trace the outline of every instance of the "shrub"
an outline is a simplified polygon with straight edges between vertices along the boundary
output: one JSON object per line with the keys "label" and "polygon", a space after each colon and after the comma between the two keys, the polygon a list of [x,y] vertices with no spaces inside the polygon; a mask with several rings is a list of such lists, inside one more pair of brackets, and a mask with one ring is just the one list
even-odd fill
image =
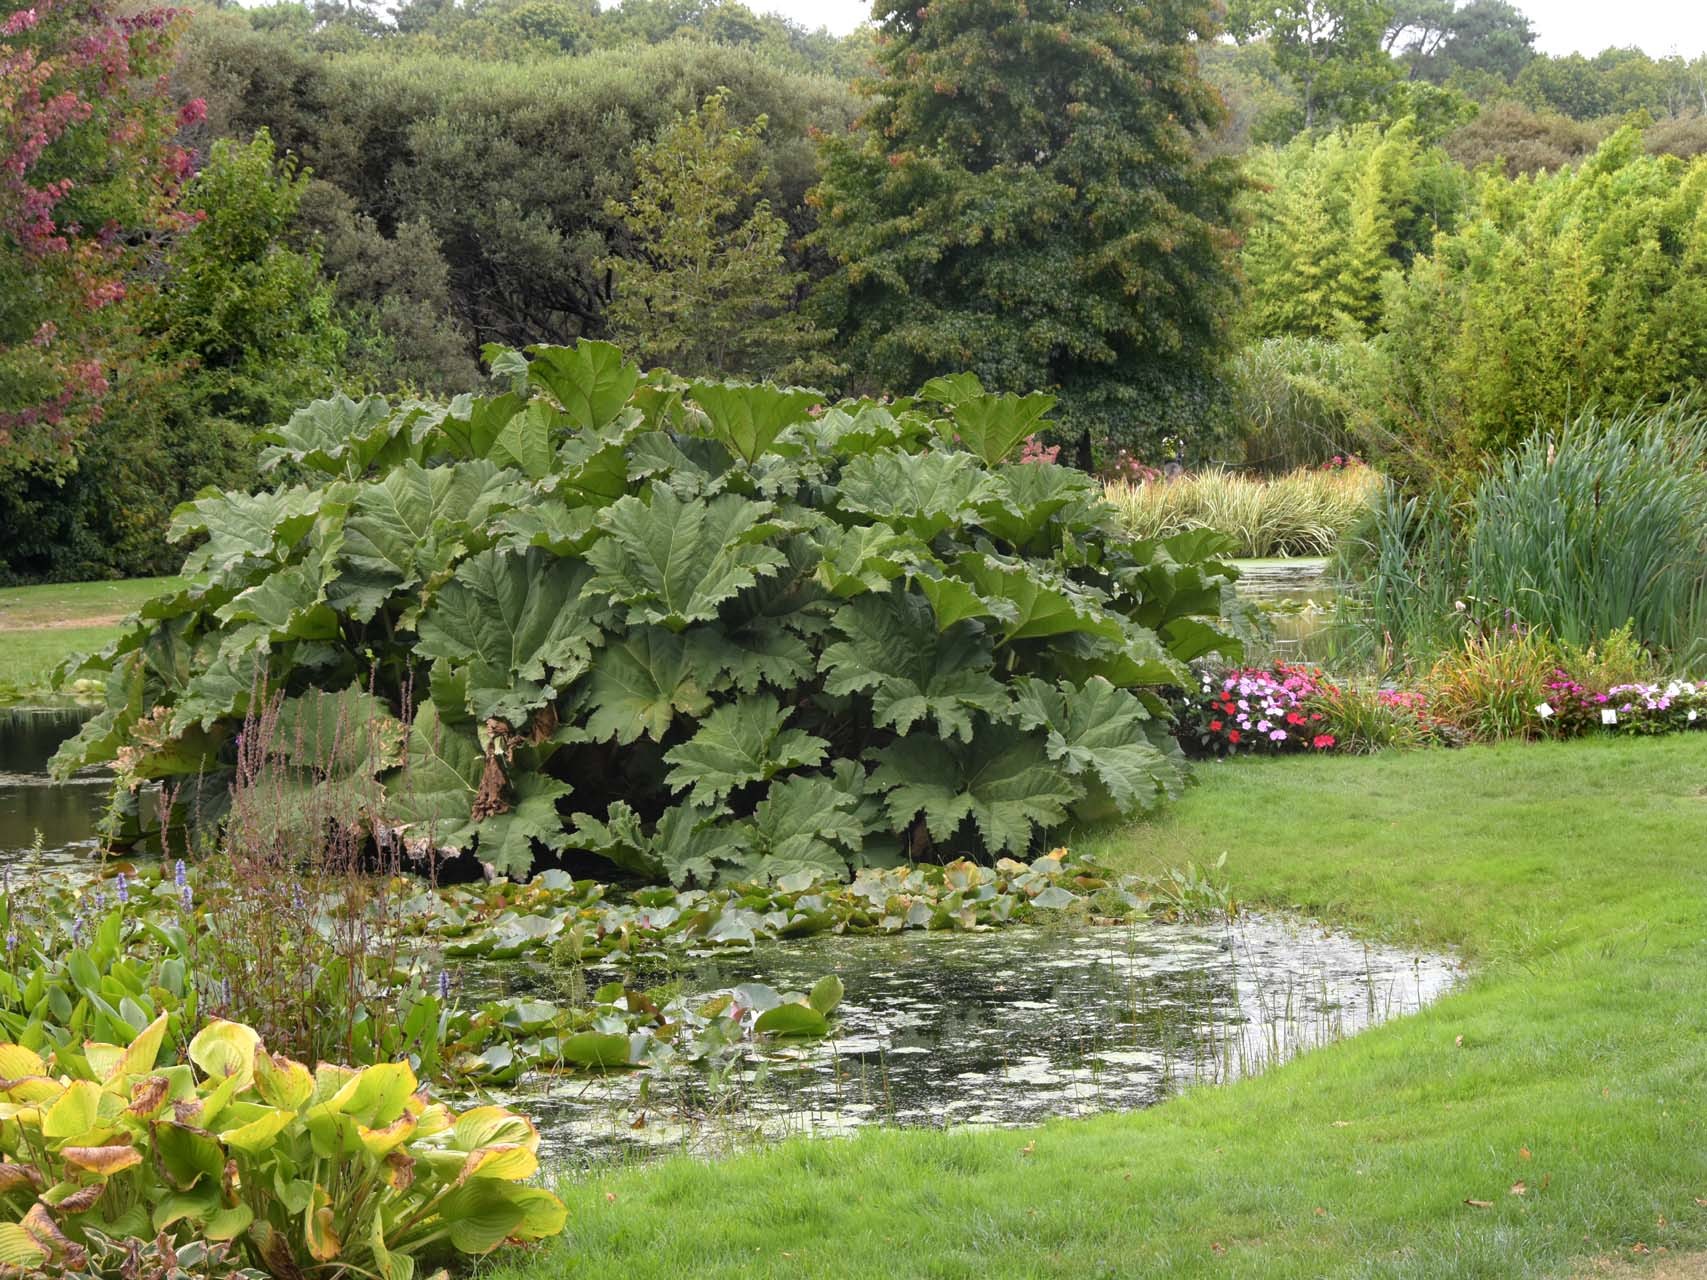
{"label": "shrub", "polygon": [[1140,538],[1163,538],[1194,529],[1211,529],[1227,535],[1238,554],[1256,557],[1330,554],[1341,537],[1358,524],[1381,481],[1368,467],[1353,465],[1298,470],[1270,481],[1226,471],[1206,471],[1170,481],[1155,479],[1135,484],[1117,481],[1105,486],[1105,497],[1116,507],[1128,531]]}
{"label": "shrub", "polygon": [[[102,655],[66,664],[61,679],[102,674],[108,705],[54,760],[58,772],[113,760],[121,793],[146,780],[207,775],[217,793],[239,766],[242,718],[260,697],[282,696],[283,740],[335,741],[334,723],[364,725],[341,749],[285,753],[271,783],[283,802],[313,809],[317,794],[356,795],[351,821],[421,851],[470,851],[497,873],[525,874],[539,849],[596,854],[643,875],[702,880],[821,873],[938,850],[1023,851],[1051,824],[1154,807],[1185,775],[1156,689],[1186,680],[1185,660],[1238,646],[1213,625],[1235,571],[1211,558],[1225,542],[1201,531],[1145,542],[1125,534],[1090,478],[1061,466],[1004,462],[1043,423],[1051,398],[988,395],[970,376],[933,380],[916,401],[826,405],[814,391],[641,376],[606,343],[492,354],[509,391],[438,406],[318,401],[271,435],[263,466],[289,463],[317,481],[255,494],[211,494],[179,510],[173,535],[205,538],[184,565],[193,585],[151,604]],[[380,781],[382,802],[359,801]]]}
{"label": "shrub", "polygon": [[1326,685],[1309,702],[1309,710],[1323,715],[1321,726],[1338,751],[1363,754],[1391,748],[1418,748],[1442,741],[1445,727],[1437,723],[1429,709],[1427,696],[1417,691],[1360,688],[1347,685]]}
{"label": "shrub", "polygon": [[315,1070],[267,1051],[254,1030],[231,1022],[211,1021],[190,1041],[182,1062],[161,1063],[169,1019],[163,1014],[120,1044],[89,1043],[79,1052],[61,1050],[50,1062],[19,1044],[0,1044],[0,1095],[9,1119],[0,1128],[0,1260],[13,1267],[82,1270],[92,1240],[163,1237],[172,1247],[233,1240],[244,1259],[273,1275],[358,1274],[408,1280],[422,1267],[491,1250],[508,1239],[539,1239],[562,1230],[566,1209],[548,1190],[517,1184],[537,1171],[537,1132],[527,1119],[494,1105],[457,1114],[426,1096],[406,1062],[351,1069],[321,1063]]}
{"label": "shrub", "polygon": [[1424,678],[1431,714],[1478,741],[1543,737],[1549,730],[1538,708],[1549,698],[1549,685],[1563,657],[1557,645],[1542,632],[1516,625],[1466,637],[1461,647],[1440,657]]}

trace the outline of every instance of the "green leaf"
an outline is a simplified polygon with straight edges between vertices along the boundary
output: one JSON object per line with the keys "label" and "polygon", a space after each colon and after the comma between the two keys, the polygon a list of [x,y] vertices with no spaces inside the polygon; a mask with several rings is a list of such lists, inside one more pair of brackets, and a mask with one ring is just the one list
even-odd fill
{"label": "green leaf", "polygon": [[1056,397],[1040,392],[1034,392],[1023,397],[1012,394],[988,394],[958,399],[952,405],[953,431],[958,437],[960,445],[979,457],[988,466],[993,467],[1005,459],[1029,436],[1048,425],[1042,419],[1056,403]]}
{"label": "green leaf", "polygon": [[765,521],[771,505],[728,494],[709,500],[682,500],[667,486],[655,482],[649,491],[650,502],[627,496],[604,510],[600,522],[609,535],[590,549],[586,558],[599,572],[588,588],[628,606],[633,620],[656,623],[678,632],[692,622],[715,618],[718,605],[786,564],[784,554],[763,542],[781,529]]}
{"label": "green leaf", "polygon": [[288,553],[313,527],[328,491],[299,487],[250,495],[238,492],[206,494],[175,509],[166,534],[171,541],[180,541],[199,533],[207,533],[209,540],[186,556],[183,574],[226,573],[248,558],[269,559]]}
{"label": "green leaf", "polygon": [[740,878],[764,881],[800,874],[816,880],[838,880],[846,877],[848,864],[864,838],[866,827],[854,811],[855,799],[826,777],[805,774],[774,783],[765,799],[755,807],[752,819],[736,829],[746,846],[737,864]]}
{"label": "green leaf", "polygon": [[927,602],[913,595],[894,594],[861,596],[843,606],[835,615],[835,626],[844,638],[826,647],[821,657],[826,691],[833,694],[870,693],[874,722],[905,735],[919,720],[934,719],[939,734],[972,740],[974,712],[981,711],[997,719],[1009,713],[1009,695],[992,674],[989,641],[968,625],[939,633]]}
{"label": "green leaf", "polygon": [[[350,568],[344,580],[334,585],[328,595],[362,621],[373,615],[379,598],[444,576],[466,551],[476,529],[496,513],[529,500],[527,490],[515,472],[501,469],[491,461],[479,460],[429,469],[409,461],[391,470],[380,482],[364,487],[356,497],[345,525],[341,560]],[[372,588],[359,606],[347,597]]]}
{"label": "green leaf", "polygon": [[876,753],[877,766],[870,781],[884,792],[885,807],[896,830],[906,828],[922,813],[930,836],[938,841],[951,840],[963,819],[971,817],[990,851],[1024,852],[1036,827],[1054,825],[1066,819],[1067,809],[1083,791],[1048,759],[1041,740],[1014,729],[997,727],[981,733],[972,748],[915,736],[903,738]]}
{"label": "green leaf", "polygon": [[772,696],[743,696],[735,702],[719,707],[703,720],[692,738],[667,752],[664,759],[673,766],[665,781],[676,791],[689,789],[688,803],[714,808],[734,788],[756,781],[765,781],[785,770],[816,765],[824,759],[829,743],[800,729],[784,728],[793,709],[783,710]]}
{"label": "green leaf", "polygon": [[1003,494],[980,508],[978,519],[984,529],[1019,549],[1040,539],[1052,520],[1058,516],[1077,532],[1094,528],[1098,521],[1097,504],[1100,496],[1096,480],[1072,468],[1042,463],[1030,463],[1004,467],[995,474]]}
{"label": "green leaf", "polygon": [[563,1042],[562,1053],[565,1060],[579,1067],[600,1069],[623,1068],[630,1065],[630,1044],[627,1035],[587,1031],[569,1037]]}
{"label": "green leaf", "polygon": [[619,349],[606,342],[583,340],[570,347],[534,346],[529,348],[528,381],[544,388],[557,400],[575,427],[585,430],[599,430],[615,420],[627,404],[639,381],[638,367],[625,361]]}
{"label": "green leaf", "polygon": [[1125,636],[1121,618],[1104,610],[1099,600],[1086,589],[1032,561],[973,551],[960,554],[955,563],[955,573],[972,584],[985,599],[1002,600],[1012,606],[1012,613],[1000,619],[998,626],[1003,642],[1061,635],[1077,632],[1117,642]]}
{"label": "green leaf", "polygon": [[1165,797],[1178,796],[1187,774],[1185,762],[1170,734],[1153,723],[1141,701],[1099,677],[1088,680],[1081,689],[1065,681],[1055,686],[1029,677],[1018,682],[1017,713],[1020,725],[1047,730],[1046,754],[1071,776],[1095,779],[1105,789],[1121,817],[1152,809]]}
{"label": "green leaf", "polygon": [[556,452],[557,437],[569,429],[569,418],[542,401],[533,401],[525,410],[512,416],[495,438],[487,456],[497,464],[518,466],[530,479],[539,480],[551,473]]}
{"label": "green leaf", "polygon": [[947,530],[976,522],[979,506],[1000,495],[996,479],[969,454],[957,452],[905,453],[893,449],[855,457],[842,471],[837,488],[837,503],[844,511],[870,515],[887,524],[905,529],[928,542]]}
{"label": "green leaf", "polygon": [[810,993],[808,1002],[813,1009],[827,1017],[841,1004],[845,991],[844,984],[838,976],[831,974],[823,977],[814,985]]}
{"label": "green leaf", "polygon": [[784,1003],[764,1012],[755,1020],[754,1031],[787,1039],[817,1039],[829,1035],[830,1026],[826,1015],[808,1004]]}
{"label": "green leaf", "polygon": [[810,420],[807,410],[823,401],[821,393],[804,388],[790,388],[729,382],[698,382],[691,386],[687,396],[706,414],[712,436],[750,465],[767,452],[780,434],[790,426]]}
{"label": "green leaf", "polygon": [[459,457],[473,459],[486,459],[503,428],[528,405],[527,398],[513,391],[494,397],[474,397],[465,393],[454,398],[443,417],[436,422],[435,430]]}
{"label": "green leaf", "polygon": [[587,684],[587,698],[594,710],[585,727],[592,742],[613,740],[625,746],[644,734],[660,742],[677,713],[696,719],[711,706],[689,659],[689,649],[682,637],[657,628],[641,627],[630,630],[622,639],[609,642],[595,657]]}
{"label": "green leaf", "polygon": [[880,522],[843,527],[831,524],[814,531],[809,536],[821,558],[817,568],[818,582],[832,595],[844,599],[867,592],[887,590],[893,580],[928,557],[928,550],[923,542],[911,533],[895,531]]}
{"label": "green leaf", "polygon": [[468,709],[478,720],[501,718],[515,728],[525,724],[531,713],[587,670],[602,636],[599,622],[604,609],[586,589],[593,575],[586,566],[533,547],[519,554],[495,548],[465,560],[424,611],[417,628],[419,654],[468,667]]}
{"label": "green leaf", "polygon": [[269,446],[260,452],[259,469],[264,473],[287,461],[334,476],[356,478],[364,473],[397,431],[387,401],[381,396],[370,396],[358,402],[340,393],[328,399],[318,400],[295,412],[285,425],[260,432],[258,439]]}

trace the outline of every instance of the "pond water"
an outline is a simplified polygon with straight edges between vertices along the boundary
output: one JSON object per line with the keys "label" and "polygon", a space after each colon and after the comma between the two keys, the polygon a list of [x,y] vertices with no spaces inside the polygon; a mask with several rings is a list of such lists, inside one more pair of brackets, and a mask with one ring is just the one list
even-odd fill
{"label": "pond water", "polygon": [[1329,561],[1322,557],[1302,557],[1298,558],[1237,561],[1241,575],[1237,585],[1240,595],[1259,605],[1270,633],[1265,651],[1253,657],[1322,664],[1331,656],[1328,650],[1328,631],[1340,591],[1328,572]]}
{"label": "pond water", "polygon": [[[720,1074],[631,1072],[599,1077],[534,1074],[519,1088],[495,1096],[522,1104],[539,1119],[546,1149],[563,1165],[649,1157],[667,1151],[722,1152],[792,1133],[837,1134],[864,1126],[1027,1125],[1052,1117],[1144,1107],[1187,1085],[1225,1081],[1425,1005],[1453,985],[1460,971],[1452,958],[1382,947],[1298,922],[1248,917],[1229,926],[1140,924],[1111,927],[1017,927],[978,933],[914,932],[892,936],[828,937],[682,957],[667,971],[628,976],[632,983],[678,982],[686,993],[709,992],[757,981],[782,991],[805,990],[828,972],[841,976],[847,992],[832,1039],[813,1045],[757,1048]],[[36,865],[29,849],[40,830],[45,869],[87,867],[106,794],[105,777],[52,784],[44,762],[83,717],[77,710],[0,710],[0,865]],[[571,976],[545,962],[505,961],[502,966],[470,961],[456,976],[467,998],[528,993],[562,1001]],[[595,971],[584,978],[592,986],[614,975]]]}
{"label": "pond water", "polygon": [[[1377,946],[1305,923],[1251,917],[1229,926],[1142,924],[1103,928],[1017,927],[981,933],[911,933],[885,937],[828,937],[688,960],[679,977],[689,992],[760,980],[782,990],[804,990],[825,973],[838,973],[848,991],[829,1041],[752,1055],[724,1080],[632,1073],[594,1078],[538,1075],[508,1095],[540,1120],[545,1145],[561,1164],[587,1163],[681,1150],[707,1155],[794,1133],[838,1134],[872,1124],[1022,1126],[1050,1118],[1145,1107],[1188,1085],[1224,1082],[1424,1006],[1451,987],[1460,974],[1452,958]],[[508,980],[512,992],[550,990],[546,971],[510,966]]]}

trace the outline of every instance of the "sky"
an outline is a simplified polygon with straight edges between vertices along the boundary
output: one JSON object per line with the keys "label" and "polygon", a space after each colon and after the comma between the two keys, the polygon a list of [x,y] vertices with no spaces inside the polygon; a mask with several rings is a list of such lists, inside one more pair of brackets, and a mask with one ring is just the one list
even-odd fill
{"label": "sky", "polygon": [[[1538,48],[1548,54],[1562,54],[1578,51],[1590,55],[1610,46],[1636,45],[1655,58],[1678,52],[1689,59],[1707,53],[1707,0],[1516,0],[1538,31]],[[843,35],[870,15],[870,0],[749,0],[752,8],[780,13],[810,27],[825,26]]]}

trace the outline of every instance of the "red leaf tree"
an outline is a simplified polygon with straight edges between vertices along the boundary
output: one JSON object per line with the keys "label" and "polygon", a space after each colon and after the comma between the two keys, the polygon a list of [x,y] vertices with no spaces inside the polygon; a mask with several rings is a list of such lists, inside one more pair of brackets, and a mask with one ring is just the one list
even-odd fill
{"label": "red leaf tree", "polygon": [[142,346],[127,326],[127,300],[149,289],[167,238],[194,216],[178,211],[179,194],[195,166],[176,139],[183,128],[199,122],[205,109],[199,100],[179,108],[169,95],[168,74],[184,14],[168,7],[125,13],[107,0],[33,0],[32,7],[0,7],[0,140],[0,467],[63,467],[72,459],[78,436],[101,417],[102,399]]}

